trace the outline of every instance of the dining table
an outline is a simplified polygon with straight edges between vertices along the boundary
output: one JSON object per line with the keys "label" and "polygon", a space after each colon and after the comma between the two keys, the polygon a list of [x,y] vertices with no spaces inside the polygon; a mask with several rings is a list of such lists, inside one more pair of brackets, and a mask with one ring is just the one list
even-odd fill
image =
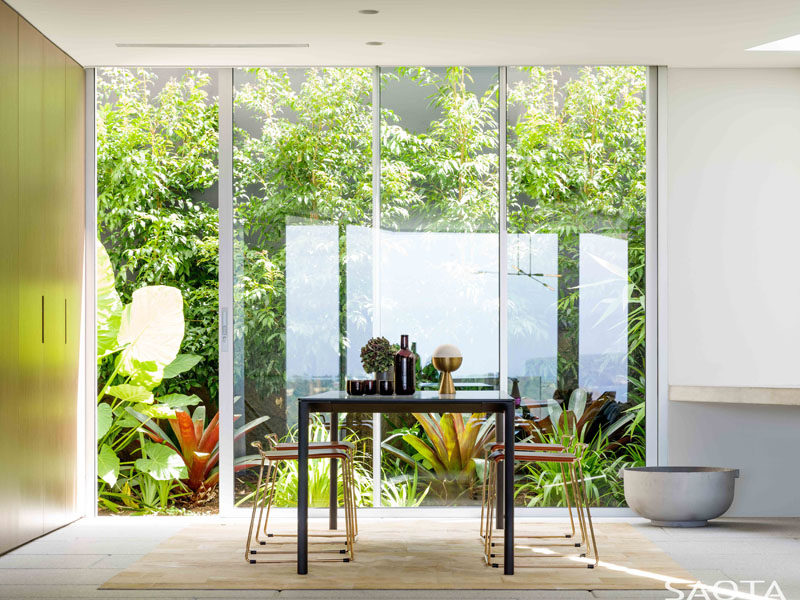
{"label": "dining table", "polygon": [[[496,390],[457,391],[453,394],[441,394],[437,391],[418,391],[411,395],[350,395],[343,391],[330,391],[298,398],[298,447],[297,544],[297,573],[303,575],[308,574],[308,474],[309,422],[311,414],[330,414],[329,434],[332,442],[338,441],[338,415],[342,413],[487,413],[496,415],[496,441],[505,445],[505,459],[503,465],[503,476],[498,478],[496,516],[496,528],[504,530],[504,573],[511,576],[514,572],[514,440],[515,402],[511,396]],[[330,492],[329,529],[337,530],[337,474],[335,461],[331,461],[330,472]]]}

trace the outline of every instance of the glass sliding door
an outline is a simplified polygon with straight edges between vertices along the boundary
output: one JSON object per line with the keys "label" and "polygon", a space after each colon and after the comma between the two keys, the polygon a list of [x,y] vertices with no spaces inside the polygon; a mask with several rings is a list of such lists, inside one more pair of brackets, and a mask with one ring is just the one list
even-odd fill
{"label": "glass sliding door", "polygon": [[[366,377],[360,366],[359,349],[372,334],[372,118],[371,114],[372,68],[255,68],[234,70],[234,418],[234,429],[254,419],[268,417],[253,429],[235,439],[235,504],[248,505],[256,474],[246,467],[249,443],[271,434],[283,440],[296,436],[296,399],[302,395],[343,388],[346,377]],[[357,481],[360,504],[371,503],[372,415],[343,415],[341,435],[357,443]],[[311,476],[311,505],[326,506],[329,498],[328,461],[314,461]],[[279,472],[277,505],[290,506],[296,501],[296,469],[288,467]],[[326,436],[325,423],[316,419],[312,425],[316,439]]]}
{"label": "glass sliding door", "polygon": [[[381,168],[379,293],[381,334],[396,344],[407,333],[418,356],[418,388],[437,390],[438,374],[430,362],[435,347],[445,343],[457,345],[464,357],[462,367],[452,375],[460,389],[497,389],[499,380],[498,263],[499,233],[498,170],[498,68],[476,67],[423,68],[405,67],[381,70]],[[484,423],[483,415],[434,415],[428,416],[385,414],[382,425],[383,504],[393,506],[475,504],[480,496],[476,465],[472,458],[483,456],[481,443],[493,435],[493,423]],[[461,451],[451,455],[459,441],[444,434],[446,448],[431,442],[432,433],[426,426],[447,433],[454,418],[464,421],[466,427],[482,431],[473,439],[464,433]]]}
{"label": "glass sliding door", "polygon": [[[644,464],[645,250],[645,190],[646,69],[642,67],[521,67],[508,69],[508,170],[508,376],[518,381],[532,425],[527,432],[535,438],[556,441],[564,432],[580,437],[588,446],[585,467],[593,500],[597,505],[625,505],[618,472],[621,465]],[[530,506],[563,505],[558,471],[539,467],[528,469],[517,500]]]}
{"label": "glass sliding door", "polygon": [[[465,360],[453,377],[460,390],[519,390],[525,424],[516,438],[558,442],[565,433],[586,442],[588,486],[595,505],[625,505],[618,469],[645,462],[645,238],[646,186],[647,70],[643,67],[452,67],[232,69],[232,111],[221,122],[217,79],[228,81],[229,73],[189,69],[97,69],[97,97],[98,251],[98,408],[101,506],[109,510],[167,511],[177,506],[209,506],[219,477],[215,446],[210,448],[199,480],[178,465],[167,484],[138,468],[161,436],[182,447],[173,423],[181,412],[211,428],[205,442],[213,444],[219,396],[234,413],[233,431],[222,431],[235,450],[222,469],[235,506],[250,506],[255,482],[253,441],[296,439],[297,397],[344,387],[346,380],[372,378],[362,367],[360,349],[373,335],[397,344],[406,333],[417,355],[417,389],[437,390],[439,375],[432,365],[433,350],[442,343],[458,346]],[[340,433],[357,445],[357,490],[360,507],[465,506],[479,503],[483,444],[494,438],[494,422],[483,415],[394,415],[340,414]],[[123,304],[133,304],[136,289],[170,285],[180,292],[183,315],[160,308],[141,313],[164,324],[149,329],[160,337],[149,349],[173,348],[149,360],[117,359],[135,345],[119,337]],[[563,505],[558,470],[521,466],[517,504],[530,507]],[[233,387],[219,392],[219,280],[228,294],[233,280]],[[329,498],[328,461],[312,463],[310,504],[325,507]],[[277,505],[292,506],[296,496],[296,468],[280,470]],[[217,193],[217,155],[226,181],[232,164],[233,204]],[[226,226],[224,256],[233,242],[233,265],[219,263],[219,206]],[[324,440],[329,423],[315,417],[312,436]],[[233,118],[224,132],[233,149],[218,143],[219,127]],[[177,346],[166,337],[183,330]],[[229,85],[222,104],[230,107]]]}
{"label": "glass sliding door", "polygon": [[[189,507],[215,508],[218,473],[213,442],[219,397],[218,294],[218,79],[216,71],[187,68],[101,68],[96,70],[97,245],[97,352],[98,496],[100,512],[164,512]],[[196,428],[210,432],[200,450],[210,458],[193,463],[194,453],[182,450],[197,446],[184,429],[172,428],[181,417],[192,418]],[[149,457],[156,456],[171,468],[164,470]]]}

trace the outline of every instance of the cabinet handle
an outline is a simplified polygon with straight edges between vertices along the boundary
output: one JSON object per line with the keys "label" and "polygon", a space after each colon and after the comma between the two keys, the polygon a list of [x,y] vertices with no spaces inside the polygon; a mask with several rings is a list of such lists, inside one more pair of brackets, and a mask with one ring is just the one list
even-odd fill
{"label": "cabinet handle", "polygon": [[67,344],[67,300],[65,297],[64,302],[64,343]]}
{"label": "cabinet handle", "polygon": [[41,297],[41,343],[45,344],[45,325],[44,321],[45,317],[45,303],[44,294]]}

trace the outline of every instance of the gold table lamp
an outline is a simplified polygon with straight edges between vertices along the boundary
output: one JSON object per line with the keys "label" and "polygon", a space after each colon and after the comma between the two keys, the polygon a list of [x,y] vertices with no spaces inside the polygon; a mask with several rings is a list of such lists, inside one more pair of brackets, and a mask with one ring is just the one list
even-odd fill
{"label": "gold table lamp", "polygon": [[462,364],[463,358],[459,349],[455,346],[451,344],[442,344],[433,351],[432,362],[433,366],[441,373],[439,391],[439,395],[451,395],[455,394],[455,389],[452,377],[451,372],[456,371]]}

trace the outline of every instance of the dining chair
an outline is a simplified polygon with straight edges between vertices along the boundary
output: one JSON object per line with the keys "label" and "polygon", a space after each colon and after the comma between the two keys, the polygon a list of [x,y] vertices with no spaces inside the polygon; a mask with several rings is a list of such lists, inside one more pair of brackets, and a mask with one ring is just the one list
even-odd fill
{"label": "dining chair", "polygon": [[[585,450],[585,444],[574,444],[575,452],[557,451],[537,451],[521,448],[522,444],[517,444],[515,448],[515,462],[539,463],[556,463],[563,467],[562,473],[569,472],[568,484],[564,488],[568,503],[570,490],[582,538],[586,543],[586,552],[579,554],[571,554],[548,551],[547,546],[556,545],[552,543],[539,545],[529,544],[534,552],[524,557],[537,559],[550,558],[587,558],[591,555],[592,560],[556,564],[535,560],[533,564],[521,564],[515,566],[528,567],[593,568],[599,564],[599,557],[588,499],[584,487],[584,478],[581,463],[582,454]],[[497,489],[497,477],[498,465],[505,460],[505,449],[501,447],[493,450],[488,456],[484,471],[485,501],[485,508],[482,512],[484,537],[484,555],[487,565],[497,568],[502,564],[493,560],[503,556],[495,551],[493,520]],[[516,558],[523,558],[516,554]]]}
{"label": "dining chair", "polygon": [[[515,537],[523,539],[576,539],[575,521],[573,517],[573,508],[567,488],[568,481],[563,464],[559,464],[561,475],[561,483],[567,505],[571,529],[568,533],[544,535],[540,534],[520,534],[515,532]],[[514,442],[515,454],[519,452],[565,452],[568,447],[563,444],[520,442]],[[486,531],[484,517],[487,499],[487,487],[484,482],[482,489],[482,495],[480,537],[485,539]],[[504,449],[504,442],[494,442],[486,445],[484,452],[484,469],[488,468],[488,457],[491,453]],[[580,540],[563,544],[579,547],[584,543],[582,534]]]}
{"label": "dining chair", "polygon": [[[261,458],[258,481],[255,489],[253,506],[245,551],[245,559],[249,564],[294,562],[295,547],[286,548],[284,538],[297,538],[296,533],[279,534],[267,532],[270,510],[274,500],[278,466],[281,462],[298,461],[298,446],[278,448],[279,444],[275,443],[266,451],[260,441],[251,443],[258,451]],[[344,549],[329,546],[341,543],[334,538],[342,538],[342,533],[310,533],[308,537],[324,539],[311,543],[322,548],[310,550],[310,554],[317,555],[344,554],[348,556],[309,558],[314,562],[349,562],[355,559],[354,545],[355,541],[354,523],[355,517],[353,484],[351,478],[350,454],[340,447],[330,447],[331,443],[309,447],[308,460],[339,460],[342,464],[343,500],[345,519]],[[274,555],[278,558],[267,560],[254,558],[258,555]],[[274,538],[271,544],[259,538],[262,532],[269,538]],[[254,542],[263,547],[269,545],[270,549],[253,549]],[[265,466],[268,472],[266,482],[264,476]]]}
{"label": "dining chair", "polygon": [[[358,533],[357,504],[355,500],[355,444],[342,440],[337,441],[321,441],[309,442],[309,450],[341,450],[347,454],[347,458],[343,463],[343,467],[349,470],[348,476],[351,484],[351,488],[353,531],[354,538],[357,539]],[[279,442],[275,441],[272,445],[272,450],[298,450],[298,444],[294,442]],[[268,537],[274,537],[279,535],[296,537],[296,534],[271,534],[267,532],[265,520],[264,529],[264,534]],[[317,536],[323,536],[338,537],[342,534],[333,533],[328,534],[320,534]],[[269,434],[268,439],[275,434]]]}

